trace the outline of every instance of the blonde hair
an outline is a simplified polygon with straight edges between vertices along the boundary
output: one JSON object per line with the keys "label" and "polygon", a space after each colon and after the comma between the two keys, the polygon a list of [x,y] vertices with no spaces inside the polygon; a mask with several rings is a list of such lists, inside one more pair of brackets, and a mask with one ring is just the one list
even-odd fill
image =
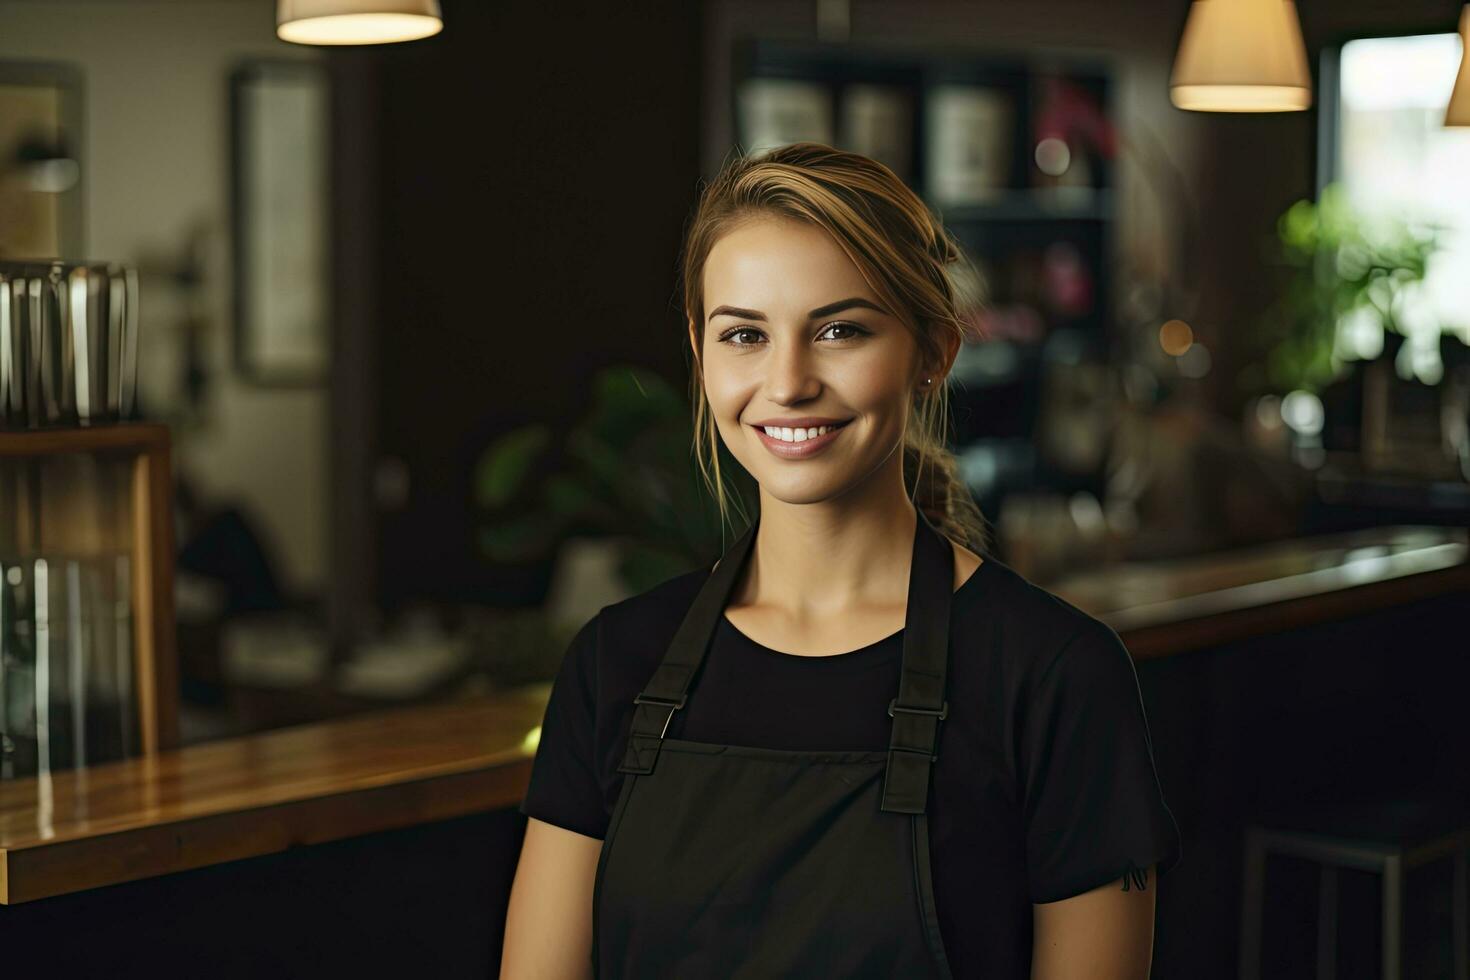
{"label": "blonde hair", "polygon": [[[720,467],[717,427],[703,388],[702,341],[704,317],[703,268],[713,246],[722,236],[750,218],[771,215],[807,222],[828,231],[860,271],[868,285],[912,333],[924,363],[940,363],[945,335],[964,335],[949,266],[961,260],[962,251],[920,198],[887,167],[869,157],[812,142],[798,142],[755,156],[733,158],[704,189],[685,239],[682,262],[683,302],[694,355],[691,398],[695,408],[695,454],[704,480],[717,501],[722,518],[728,521],[731,504]],[[946,385],[934,384],[912,402],[903,448],[905,487],[915,505],[938,530],[976,550],[985,550],[988,542],[987,523],[957,472],[955,458],[945,445],[949,417]]]}

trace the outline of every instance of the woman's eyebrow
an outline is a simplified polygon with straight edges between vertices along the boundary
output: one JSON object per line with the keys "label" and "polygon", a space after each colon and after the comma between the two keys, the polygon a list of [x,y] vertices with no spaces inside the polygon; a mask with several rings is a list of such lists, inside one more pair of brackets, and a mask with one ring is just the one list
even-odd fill
{"label": "woman's eyebrow", "polygon": [[[813,309],[808,315],[808,319],[815,319],[852,308],[866,308],[886,315],[887,311],[872,302],[860,297],[850,297]],[[711,312],[708,319],[724,315],[754,320],[765,321],[766,317],[762,312],[753,310],[722,305]]]}

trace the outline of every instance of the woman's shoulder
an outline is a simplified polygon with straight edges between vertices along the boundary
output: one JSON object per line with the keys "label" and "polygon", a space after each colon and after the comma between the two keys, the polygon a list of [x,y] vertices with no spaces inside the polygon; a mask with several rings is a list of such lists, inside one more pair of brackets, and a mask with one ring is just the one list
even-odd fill
{"label": "woman's shoulder", "polygon": [[629,684],[641,684],[666,650],[709,572],[709,567],[697,567],[667,579],[650,588],[603,606],[582,628],[579,653],[588,661],[586,667],[619,689]]}
{"label": "woman's shoulder", "polygon": [[957,610],[957,626],[969,635],[992,638],[1001,656],[1021,675],[1044,673],[1063,662],[1086,669],[1128,654],[1118,635],[1108,624],[987,553],[975,573],[977,589],[962,588],[957,595],[965,598]]}
{"label": "woman's shoulder", "polygon": [[672,634],[687,613],[702,584],[708,577],[710,569],[704,565],[669,578],[649,588],[603,607],[598,614],[609,637],[615,639],[630,632],[635,635],[648,630],[666,629]]}

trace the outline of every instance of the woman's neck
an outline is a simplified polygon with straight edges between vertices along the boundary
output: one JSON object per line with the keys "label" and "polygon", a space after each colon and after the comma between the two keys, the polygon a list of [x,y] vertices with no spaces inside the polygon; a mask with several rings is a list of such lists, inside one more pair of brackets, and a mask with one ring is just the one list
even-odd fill
{"label": "woman's neck", "polygon": [[853,490],[838,499],[809,504],[791,503],[773,498],[762,491],[760,522],[753,551],[730,605],[764,607],[793,622],[826,622],[853,612],[906,603],[908,579],[918,516],[899,479],[870,481],[869,491]]}

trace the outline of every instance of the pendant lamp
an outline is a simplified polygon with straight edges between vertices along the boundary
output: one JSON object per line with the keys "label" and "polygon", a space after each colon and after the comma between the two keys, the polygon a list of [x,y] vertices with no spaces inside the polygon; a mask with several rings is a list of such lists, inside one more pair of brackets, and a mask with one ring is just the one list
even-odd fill
{"label": "pendant lamp", "polygon": [[438,0],[277,0],[277,37],[288,42],[316,45],[355,45],[410,41],[439,33],[443,27]]}
{"label": "pendant lamp", "polygon": [[1176,55],[1171,81],[1171,101],[1180,109],[1228,112],[1276,112],[1308,109],[1312,102],[1311,79],[1295,4],[1289,0],[1195,0],[1190,9]]}
{"label": "pendant lamp", "polygon": [[1444,126],[1470,126],[1470,3],[1462,9],[1459,32],[1462,43],[1462,53],[1461,62],[1447,109]]}

